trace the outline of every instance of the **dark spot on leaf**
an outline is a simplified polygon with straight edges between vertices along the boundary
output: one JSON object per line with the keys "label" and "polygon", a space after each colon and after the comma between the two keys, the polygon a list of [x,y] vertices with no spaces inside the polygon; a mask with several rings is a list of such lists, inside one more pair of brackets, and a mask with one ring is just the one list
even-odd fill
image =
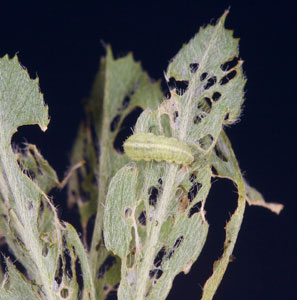
{"label": "dark spot on leaf", "polygon": [[177,94],[180,96],[182,96],[186,91],[188,87],[189,83],[189,81],[176,81],[175,78],[171,77],[168,82],[168,85],[170,90],[175,89]]}
{"label": "dark spot on leaf", "polygon": [[199,124],[202,120],[203,119],[199,116],[195,116],[193,122],[195,124]]}
{"label": "dark spot on leaf", "polygon": [[190,66],[190,72],[192,73],[196,73],[197,69],[198,71],[199,65],[198,63],[191,63]]}
{"label": "dark spot on leaf", "polygon": [[205,72],[201,74],[203,75],[200,76],[200,80],[201,82],[205,80],[205,78],[209,75],[207,74],[209,73]]}
{"label": "dark spot on leaf", "polygon": [[62,281],[63,271],[63,263],[61,255],[60,254],[58,261],[58,268],[56,269],[55,280],[56,281],[58,285],[60,285]]}
{"label": "dark spot on leaf", "polygon": [[224,85],[228,83],[230,81],[236,76],[237,72],[234,70],[230,72],[226,75],[220,80],[220,85]]}
{"label": "dark spot on leaf", "polygon": [[222,161],[227,162],[228,162],[228,160],[225,155],[224,155],[222,151],[217,144],[214,148],[216,156],[222,160]]}
{"label": "dark spot on leaf", "polygon": [[205,97],[199,101],[197,108],[202,111],[208,114],[211,111],[212,103],[210,99],[211,98]]}
{"label": "dark spot on leaf", "polygon": [[148,194],[149,192],[149,205],[151,205],[155,207],[156,206],[159,192],[157,188],[153,186],[154,187],[149,188]]}
{"label": "dark spot on leaf", "polygon": [[213,138],[209,133],[208,135],[207,135],[203,137],[199,140],[199,143],[202,149],[207,150],[209,149],[212,144],[214,139]]}
{"label": "dark spot on leaf", "polygon": [[110,131],[113,132],[115,131],[120,121],[121,117],[121,115],[116,115],[113,119],[110,124]]}
{"label": "dark spot on leaf", "polygon": [[224,116],[224,121],[227,121],[229,118],[229,113],[230,112],[226,113],[225,118]]}
{"label": "dark spot on leaf", "polygon": [[169,79],[167,83],[170,90],[172,90],[176,87],[175,82],[176,84],[176,81],[174,77],[173,77],[169,78]]}
{"label": "dark spot on leaf", "polygon": [[174,246],[172,247],[176,248],[179,248],[184,239],[183,235],[182,237],[181,235],[175,242]]}
{"label": "dark spot on leaf", "polygon": [[[115,290],[111,290],[108,294],[104,299],[105,300],[118,300],[117,293],[117,291]],[[90,298],[91,300],[91,297]]]}
{"label": "dark spot on leaf", "polygon": [[96,216],[96,214],[93,214],[89,219],[87,223],[87,226],[86,231],[87,229],[86,236],[86,240],[88,248],[89,250],[90,248],[90,247],[92,239],[94,228]]}
{"label": "dark spot on leaf", "polygon": [[158,180],[159,185],[162,185],[163,183],[162,179],[160,177]]}
{"label": "dark spot on leaf", "polygon": [[139,215],[138,220],[141,225],[146,226],[146,211],[141,211],[141,213]]}
{"label": "dark spot on leaf", "polygon": [[238,57],[234,57],[232,60],[228,61],[227,61],[220,66],[223,72],[224,71],[226,72],[233,68],[238,64],[239,59]]}
{"label": "dark spot on leaf", "polygon": [[212,103],[210,98],[206,97],[204,97],[204,101],[207,103],[211,110],[212,106]]}
{"label": "dark spot on leaf", "polygon": [[167,257],[168,257],[169,260],[173,255],[175,251],[174,250],[170,250]]}
{"label": "dark spot on leaf", "polygon": [[175,111],[173,116],[174,122],[175,122],[178,117],[178,111]]}
{"label": "dark spot on leaf", "polygon": [[107,271],[116,263],[116,258],[114,256],[110,255],[105,259],[105,261],[103,263],[100,267],[97,273],[97,277],[98,279],[102,279]]}
{"label": "dark spot on leaf", "polygon": [[149,275],[151,279],[154,278],[158,279],[162,276],[163,272],[161,269],[152,269],[154,270],[150,270]]}
{"label": "dark spot on leaf", "polygon": [[164,247],[162,247],[157,254],[154,260],[154,266],[156,267],[160,267],[162,263],[162,261],[164,257],[166,254],[166,248]]}
{"label": "dark spot on leaf", "polygon": [[214,166],[212,166],[211,169],[212,174],[214,175],[218,175],[218,173]]}
{"label": "dark spot on leaf", "polygon": [[222,94],[218,92],[214,92],[212,96],[212,100],[214,101],[218,101],[220,99],[221,95]]}
{"label": "dark spot on leaf", "polygon": [[193,200],[197,195],[202,186],[202,184],[198,182],[195,182],[190,189],[188,193],[188,198],[191,203]]}
{"label": "dark spot on leaf", "polygon": [[69,294],[69,293],[67,288],[63,288],[60,292],[61,297],[63,298],[67,298]]}
{"label": "dark spot on leaf", "polygon": [[190,182],[192,182],[192,183],[196,180],[197,176],[193,173],[191,173],[189,177]]}
{"label": "dark spot on leaf", "polygon": [[131,97],[127,96],[123,99],[122,104],[122,106],[124,109],[128,107],[131,99],[129,98]]}
{"label": "dark spot on leaf", "polygon": [[204,89],[206,90],[213,86],[217,81],[217,80],[216,76],[212,76],[212,77],[208,79],[206,84],[204,85]]}
{"label": "dark spot on leaf", "polygon": [[125,217],[127,218],[131,217],[132,213],[132,209],[129,207],[128,206],[125,210]]}
{"label": "dark spot on leaf", "polygon": [[115,149],[118,153],[122,154],[124,153],[123,144],[124,142],[127,138],[129,136],[133,133],[132,130],[133,129],[138,117],[142,113],[143,109],[140,107],[136,106],[125,118],[121,124],[120,128],[116,137],[114,141],[113,145]]}
{"label": "dark spot on leaf", "polygon": [[77,281],[79,288],[79,294],[81,293],[84,287],[83,273],[81,268],[81,264],[79,259],[77,259],[75,263],[75,272],[77,280]]}
{"label": "dark spot on leaf", "polygon": [[198,213],[200,210],[201,206],[201,202],[199,202],[194,205],[193,206],[189,211],[188,213],[188,217],[191,218],[193,214]]}
{"label": "dark spot on leaf", "polygon": [[71,279],[73,278],[72,264],[72,260],[69,250],[67,250],[64,252],[65,262],[65,269],[67,272],[68,277]]}

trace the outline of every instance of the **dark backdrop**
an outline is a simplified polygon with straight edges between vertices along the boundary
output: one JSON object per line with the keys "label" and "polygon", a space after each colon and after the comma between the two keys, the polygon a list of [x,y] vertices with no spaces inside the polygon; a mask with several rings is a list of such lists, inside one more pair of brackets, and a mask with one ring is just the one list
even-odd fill
{"label": "dark backdrop", "polygon": [[[243,224],[234,253],[235,259],[229,266],[221,285],[214,299],[274,299],[297,299],[296,286],[297,273],[296,206],[296,101],[296,60],[297,14],[296,7],[284,1],[267,2],[249,1],[204,1],[161,2],[141,1],[136,4],[119,1],[99,1],[95,4],[84,0],[77,4],[62,2],[42,1],[38,4],[29,1],[1,3],[0,32],[0,54],[18,55],[22,64],[27,67],[31,76],[39,75],[41,88],[46,102],[49,106],[51,119],[47,132],[42,133],[37,125],[19,129],[14,141],[27,141],[37,144],[43,154],[55,168],[61,179],[69,165],[69,155],[79,122],[83,115],[81,100],[88,95],[98,67],[99,59],[105,53],[100,40],[112,45],[115,56],[120,57],[132,50],[137,61],[141,59],[144,69],[155,79],[161,78],[170,58],[174,56],[183,44],[196,34],[200,26],[215,20],[231,5],[231,10],[226,23],[227,28],[234,29],[236,37],[240,37],[240,55],[244,61],[244,70],[247,77],[245,108],[240,122],[227,130],[242,169],[251,184],[260,190],[268,201],[284,203],[286,209],[278,216],[260,207],[247,207]],[[168,299],[199,299],[204,280],[211,274],[212,262],[221,254],[224,236],[223,228],[229,215],[234,209],[236,196],[234,185],[225,180],[215,182],[206,206],[208,220],[210,224],[210,235],[204,250],[188,276],[179,275],[174,282],[174,286]],[[71,221],[71,216],[64,211],[65,195],[64,191],[55,194],[55,202],[62,210],[63,217]]]}

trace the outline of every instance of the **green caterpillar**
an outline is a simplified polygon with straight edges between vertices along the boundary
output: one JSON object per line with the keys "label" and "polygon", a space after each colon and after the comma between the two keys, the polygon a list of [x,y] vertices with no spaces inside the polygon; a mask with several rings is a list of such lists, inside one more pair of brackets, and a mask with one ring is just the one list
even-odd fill
{"label": "green caterpillar", "polygon": [[187,144],[175,138],[171,137],[167,137],[160,135],[155,135],[151,133],[137,133],[130,136],[125,142],[123,146],[125,152],[128,157],[135,161],[145,160],[146,161],[150,161],[154,160],[158,162],[161,161],[166,161],[166,162],[184,165],[188,165],[192,163],[194,159],[191,150]]}

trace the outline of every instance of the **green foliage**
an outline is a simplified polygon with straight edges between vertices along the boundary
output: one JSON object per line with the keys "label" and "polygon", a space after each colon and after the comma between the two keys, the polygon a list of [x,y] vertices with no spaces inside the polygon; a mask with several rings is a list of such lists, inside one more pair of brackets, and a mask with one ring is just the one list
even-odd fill
{"label": "green foliage", "polygon": [[[109,293],[118,291],[118,299],[166,299],[176,275],[181,272],[188,273],[200,254],[208,234],[207,216],[204,209],[212,177],[228,178],[234,182],[238,191],[237,208],[225,227],[226,233],[223,255],[214,265],[213,273],[204,286],[202,300],[212,299],[221,281],[231,257],[242,221],[246,200],[251,205],[260,205],[279,213],[282,208],[280,204],[265,202],[261,194],[244,181],[230,143],[223,129],[223,125],[230,125],[238,119],[243,101],[245,79],[242,70],[242,63],[238,58],[238,40],[233,38],[233,32],[223,28],[227,11],[216,24],[201,28],[199,32],[171,61],[165,76],[171,89],[170,98],[165,100],[160,88],[160,82],[152,82],[131,54],[115,60],[108,45],[106,58],[102,58],[90,97],[85,104],[86,121],[81,122],[72,150],[71,163],[74,167],[64,181],[60,182],[55,172],[34,145],[28,145],[23,149],[11,146],[11,138],[19,126],[37,124],[44,132],[48,124],[48,109],[39,90],[38,79],[31,80],[16,58],[10,59],[6,56],[0,59],[0,231],[13,254],[26,270],[23,275],[6,257],[6,269],[1,273],[0,299],[106,299]],[[82,242],[72,225],[59,221],[55,207],[47,195],[54,188],[62,188],[68,179],[68,205],[78,207],[82,229]],[[132,134],[132,150],[143,151],[129,157],[137,161],[131,161],[122,150],[121,130],[131,112],[141,112]],[[78,276],[82,276],[83,286],[79,284]],[[152,150],[153,158],[145,149]],[[78,263],[82,274],[77,274]],[[94,230],[89,229],[93,221]],[[86,238],[92,234],[91,242]],[[191,158],[186,161],[185,154]]]}

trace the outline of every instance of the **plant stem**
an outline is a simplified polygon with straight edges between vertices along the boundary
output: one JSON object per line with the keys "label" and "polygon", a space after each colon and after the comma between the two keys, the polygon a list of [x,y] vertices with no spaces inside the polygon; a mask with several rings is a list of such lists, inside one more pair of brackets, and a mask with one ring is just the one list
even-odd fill
{"label": "plant stem", "polygon": [[150,280],[149,273],[152,268],[159,241],[159,238],[162,225],[166,220],[168,215],[168,207],[172,198],[171,196],[177,172],[179,166],[175,164],[171,164],[167,173],[166,179],[163,192],[161,197],[158,202],[157,210],[155,218],[152,223],[151,221],[150,226],[147,241],[146,239],[145,251],[143,256],[143,260],[138,270],[137,284],[135,294],[135,299],[140,300],[145,299],[147,291],[147,287]]}

